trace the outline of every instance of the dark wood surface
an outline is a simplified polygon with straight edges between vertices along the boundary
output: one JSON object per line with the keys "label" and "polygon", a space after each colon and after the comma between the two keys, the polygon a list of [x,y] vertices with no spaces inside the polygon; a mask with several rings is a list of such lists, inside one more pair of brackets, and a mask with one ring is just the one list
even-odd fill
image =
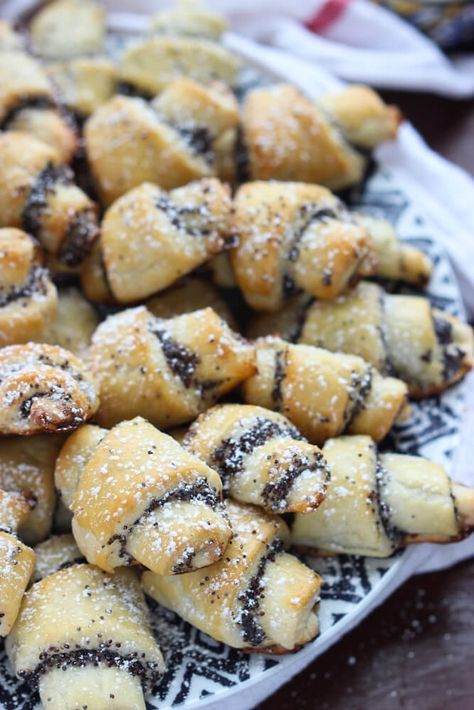
{"label": "dark wood surface", "polygon": [[[260,706],[260,710],[396,710],[474,710],[474,559],[442,572],[414,577],[353,631]],[[407,118],[412,121],[431,147],[474,174],[474,103],[459,102],[426,95],[415,95],[396,92],[384,92],[385,99],[398,104]]]}

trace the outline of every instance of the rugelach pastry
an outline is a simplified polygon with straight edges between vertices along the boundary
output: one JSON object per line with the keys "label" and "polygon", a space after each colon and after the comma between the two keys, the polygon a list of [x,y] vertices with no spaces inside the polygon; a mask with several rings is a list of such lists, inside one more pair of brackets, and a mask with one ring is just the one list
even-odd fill
{"label": "rugelach pastry", "polygon": [[229,307],[218,289],[206,277],[190,276],[185,277],[169,288],[148,300],[145,305],[152,314],[160,318],[168,318],[208,307],[212,308],[216,313],[234,329],[236,329],[236,321]]}
{"label": "rugelach pastry", "polygon": [[230,497],[240,502],[253,504],[275,513],[298,512],[308,512],[318,507],[325,495],[330,472],[319,448],[308,443],[294,425],[282,415],[257,406],[234,404],[224,404],[212,408],[200,415],[190,428],[183,441],[183,446],[218,472],[222,479],[225,490]]}
{"label": "rugelach pastry", "polygon": [[101,403],[96,419],[100,425],[108,427],[124,419],[141,415],[160,428],[169,429],[192,420],[255,372],[255,349],[238,334],[234,333],[222,319],[210,308],[168,319],[155,318],[145,307],[137,307],[108,317],[95,331],[88,355],[88,362],[99,388]]}
{"label": "rugelach pastry", "polygon": [[99,322],[99,318],[93,306],[85,299],[80,290],[74,287],[63,287],[58,290],[58,309],[56,318],[52,328],[52,339],[54,343],[71,352],[81,358],[85,358],[93,334]]}
{"label": "rugelach pastry", "polygon": [[137,579],[131,570],[121,569],[111,576],[90,564],[76,564],[51,574],[33,584],[26,594],[13,632],[9,637],[7,650],[10,661],[18,677],[28,683],[32,689],[38,688],[41,701],[45,710],[58,710],[66,708],[96,708],[145,710],[144,694],[157,682],[164,670],[163,657],[150,629],[148,610]]}
{"label": "rugelach pastry", "polygon": [[54,62],[47,65],[46,70],[58,92],[62,103],[75,114],[80,121],[87,117],[100,106],[108,101],[116,93],[118,77],[116,65],[106,57],[80,57],[71,60]]}
{"label": "rugelach pastry", "polygon": [[27,343],[20,345],[13,345],[0,349],[0,434],[32,435],[46,432],[55,433],[71,431],[94,415],[99,405],[95,383],[84,363],[71,353],[57,346],[37,343]]}
{"label": "rugelach pastry", "polygon": [[443,466],[420,457],[391,453],[378,453],[372,440],[364,435],[329,440],[322,449],[331,469],[331,481],[326,498],[317,510],[306,515],[297,514],[292,527],[292,544],[314,550],[316,554],[328,555],[344,553],[386,558],[401,546],[424,542],[445,543],[458,541],[474,528],[474,490],[450,480]]}
{"label": "rugelach pastry", "polygon": [[221,557],[232,534],[220,502],[222,485],[218,474],[184,449],[168,435],[162,433],[142,418],[136,418],[130,421],[123,421],[109,431],[93,425],[85,425],[68,438],[61,451],[56,464],[55,481],[63,501],[73,512],[72,528],[76,543],[88,561],[109,572],[118,567],[138,562],[160,574],[178,574],[209,565]]}
{"label": "rugelach pastry", "polygon": [[36,563],[32,579],[32,583],[38,581],[49,575],[78,563],[82,563],[87,562],[77,545],[72,534],[61,534],[51,536],[46,540],[35,546]]}
{"label": "rugelach pastry", "polygon": [[321,578],[311,569],[285,550],[288,543],[288,529],[281,517],[269,515],[254,507],[227,501],[226,505],[234,536],[222,560],[205,569],[176,577],[167,577],[145,572],[142,578],[143,588],[151,597],[218,641],[249,652],[282,653],[295,650],[315,637],[319,630],[317,615]]}
{"label": "rugelach pastry", "polygon": [[199,3],[188,4],[182,3],[170,9],[163,10],[154,15],[151,19],[151,29],[153,33],[175,36],[197,37],[206,38],[210,40],[218,41],[227,28],[227,23],[225,19],[222,15],[212,12],[204,6]]}
{"label": "rugelach pastry", "polygon": [[345,433],[370,435],[376,442],[383,439],[397,420],[408,415],[407,399],[408,389],[405,383],[398,379],[381,375],[372,365],[357,356],[332,352],[311,346],[290,344],[276,337],[267,337],[256,341],[257,372],[242,384],[242,394],[245,402],[281,412],[313,443],[321,444],[329,438]]}
{"label": "rugelach pastry", "polygon": [[31,47],[34,53],[46,59],[65,59],[76,56],[93,54],[103,50],[105,41],[105,11],[99,2],[95,2],[91,0],[54,0],[39,10],[33,17],[29,26]]}

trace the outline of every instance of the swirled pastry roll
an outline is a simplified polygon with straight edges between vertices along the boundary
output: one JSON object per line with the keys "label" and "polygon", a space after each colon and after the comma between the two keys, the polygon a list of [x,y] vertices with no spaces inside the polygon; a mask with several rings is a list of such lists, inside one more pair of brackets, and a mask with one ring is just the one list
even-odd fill
{"label": "swirled pastry roll", "polygon": [[162,655],[150,629],[147,607],[137,579],[131,570],[121,569],[112,576],[88,564],[77,564],[56,572],[33,584],[26,594],[13,632],[9,637],[7,650],[10,661],[18,677],[24,680],[34,688],[38,687],[42,705],[49,710],[70,710],[86,707],[90,710],[134,709],[145,710],[144,695],[165,671]]}
{"label": "swirled pastry roll", "polygon": [[230,86],[236,85],[239,63],[237,56],[218,44],[207,39],[200,38],[169,36],[155,36],[141,41],[129,47],[122,55],[119,70],[120,79],[128,90],[150,97],[162,91],[171,81],[184,76],[204,84],[219,80]]}
{"label": "swirled pastry roll", "polygon": [[152,32],[166,35],[206,38],[210,40],[218,41],[227,28],[227,23],[225,19],[222,15],[212,12],[205,7],[202,7],[198,4],[188,5],[184,6],[178,6],[171,9],[161,11],[154,15],[151,20],[151,28]]}
{"label": "swirled pastry roll", "polygon": [[23,595],[33,572],[35,564],[35,555],[33,551],[19,540],[16,535],[16,530],[28,517],[31,507],[27,499],[17,493],[10,493],[0,490],[0,628],[0,636],[6,636],[10,631],[17,617]]}
{"label": "swirled pastry roll", "polygon": [[58,297],[58,312],[53,327],[53,342],[65,349],[80,357],[85,357],[93,334],[99,322],[99,318],[94,308],[83,296],[79,289],[72,287],[59,288]]}
{"label": "swirled pastry roll", "polygon": [[21,345],[13,345],[0,349],[0,434],[11,434],[29,435],[47,432],[58,432],[71,431],[94,415],[99,405],[95,384],[82,362],[71,353],[57,346],[35,343],[28,343]]}
{"label": "swirled pastry roll", "polygon": [[229,495],[235,500],[260,506],[269,512],[283,513],[290,512],[308,512],[316,508],[324,498],[329,477],[329,470],[319,448],[307,442],[294,425],[283,416],[262,407],[236,404],[226,404],[212,408],[202,414],[192,425],[183,442],[183,446],[218,472]]}
{"label": "swirled pastry roll", "polygon": [[6,21],[0,19],[0,51],[6,51],[21,50],[23,47],[23,39],[20,34],[14,31],[13,27]]}
{"label": "swirled pastry roll", "polygon": [[63,534],[61,535],[53,535],[46,540],[35,547],[36,563],[32,579],[32,583],[38,581],[49,575],[78,563],[82,563],[86,561],[83,555],[79,549],[72,534]]}
{"label": "swirled pastry roll", "polygon": [[96,419],[102,426],[110,426],[124,419],[143,416],[160,428],[171,428],[191,420],[214,404],[221,397],[236,387],[255,371],[255,355],[253,347],[235,333],[209,308],[166,320],[156,318],[142,306],[108,317],[96,330],[89,351],[88,360],[99,387],[101,403]]}
{"label": "swirled pastry roll", "polygon": [[270,318],[259,318],[250,329],[252,335],[277,332],[287,339],[337,352],[343,352],[359,355],[382,373],[394,375],[407,383],[410,397],[419,398],[435,395],[461,379],[473,367],[473,335],[471,327],[459,319],[432,307],[429,300],[421,297],[388,294],[377,284],[362,282],[353,291],[329,302],[300,298],[288,303],[288,308]]}
{"label": "swirled pastry roll", "polygon": [[76,266],[81,262],[98,234],[96,207],[89,197],[72,182],[72,171],[59,163],[57,153],[45,144],[28,134],[17,132],[0,133],[0,166],[0,227],[20,227],[37,238],[46,251],[58,257],[59,261],[68,266]]}
{"label": "swirled pastry roll", "polygon": [[236,330],[236,321],[228,305],[216,287],[206,279],[195,276],[189,276],[182,279],[171,287],[148,300],[145,305],[152,314],[160,318],[169,318],[179,315],[210,307],[225,321]]}
{"label": "swirled pastry roll", "polygon": [[312,184],[271,182],[248,182],[238,190],[235,200],[234,228],[239,241],[231,256],[237,282],[250,306],[257,310],[277,310],[287,296],[301,290],[321,299],[331,299],[362,277],[376,273],[377,263],[375,250],[367,231],[353,222],[340,201],[325,188]]}
{"label": "swirled pastry roll", "polygon": [[48,65],[46,70],[51,80],[56,87],[63,103],[81,119],[88,116],[100,106],[110,100],[117,90],[117,70],[115,64],[110,60],[104,57],[82,57],[65,62],[55,62]]}
{"label": "swirled pastry roll", "polygon": [[[205,179],[176,189],[167,194],[158,187],[149,183],[145,183],[119,198],[107,211],[102,223],[100,246],[107,284],[115,298],[122,303],[136,302],[168,287],[182,276],[190,272],[227,246],[231,229],[231,203],[229,189],[216,179]],[[87,285],[94,279],[94,260],[87,262],[84,267],[83,282],[88,295],[93,296],[96,291]]]}
{"label": "swirled pastry roll", "polygon": [[356,434],[368,434],[377,442],[386,435],[406,407],[408,389],[406,384],[400,380],[380,375],[370,364],[359,357],[340,353],[335,353],[311,346],[290,344],[278,338],[270,337],[256,341],[257,373],[243,383],[243,395],[245,402],[281,412],[288,417],[311,442],[321,444],[329,438],[345,432]]}
{"label": "swirled pastry roll", "polygon": [[0,228],[0,346],[31,341],[50,341],[52,336],[51,328],[57,314],[57,291],[43,265],[43,255],[38,243],[23,231],[13,228]]}
{"label": "swirled pastry roll", "polygon": [[142,418],[119,423],[110,431],[89,425],[84,426],[67,440],[57,460],[55,480],[64,502],[73,512],[72,529],[78,546],[88,561],[111,573],[116,567],[138,562],[160,574],[177,574],[209,565],[221,558],[232,533],[220,506],[221,484],[219,476],[204,463],[186,451],[169,436],[160,432]]}
{"label": "swirled pastry roll", "polygon": [[331,469],[331,481],[326,498],[317,510],[306,515],[296,515],[292,529],[292,542],[296,545],[309,547],[323,554],[354,554],[378,557],[386,557],[399,547],[407,544],[423,542],[445,543],[458,540],[474,528],[474,490],[453,482],[449,479],[443,466],[419,457],[390,453],[379,455],[372,440],[364,435],[329,440],[322,449]]}
{"label": "swirled pastry roll", "polygon": [[50,435],[38,435],[26,439],[22,437],[10,437],[0,439],[0,489],[10,492],[16,492],[21,494],[28,500],[31,509],[25,520],[21,522],[18,528],[19,535],[27,544],[34,545],[47,537],[51,529],[56,499],[54,484],[54,468],[57,456],[63,441],[63,437]]}
{"label": "swirled pastry roll", "polygon": [[316,105],[290,84],[279,84],[266,88],[256,89],[248,93],[244,102],[242,114],[242,155],[240,159],[240,176],[252,180],[268,180],[297,181],[322,184],[332,189],[341,189],[357,183],[362,177],[365,167],[365,160],[344,138],[342,134]]}
{"label": "swirled pastry roll", "polygon": [[77,147],[77,137],[72,123],[58,109],[52,85],[40,63],[25,53],[19,50],[0,52],[0,126],[4,129],[29,133],[53,148],[61,158],[62,162],[70,162]]}
{"label": "swirled pastry roll", "polygon": [[98,3],[91,0],[55,0],[35,14],[30,24],[30,40],[33,51],[37,54],[47,59],[59,59],[91,54],[99,52],[104,48],[105,36],[105,12],[103,7]]}
{"label": "swirled pastry roll", "polygon": [[379,95],[370,87],[363,85],[350,85],[335,93],[318,96],[317,104],[334,120],[350,143],[364,149],[373,149],[382,143],[396,138],[402,117],[399,109],[395,106],[385,104]]}
{"label": "swirled pastry roll", "polygon": [[267,653],[283,653],[294,650],[314,638],[319,630],[316,612],[321,580],[316,573],[293,556],[284,551],[288,540],[288,529],[281,517],[268,515],[256,508],[227,501],[226,505],[234,536],[221,560],[208,568],[177,577],[166,577],[147,572],[141,577],[144,591],[161,604],[177,613],[184,619],[212,637],[233,647],[251,651],[263,651]]}

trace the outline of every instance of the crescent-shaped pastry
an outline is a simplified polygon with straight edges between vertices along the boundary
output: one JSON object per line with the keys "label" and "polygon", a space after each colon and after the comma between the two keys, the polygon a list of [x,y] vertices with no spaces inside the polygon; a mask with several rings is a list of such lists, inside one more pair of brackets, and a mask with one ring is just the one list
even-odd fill
{"label": "crescent-shaped pastry", "polygon": [[225,19],[222,15],[212,12],[205,7],[202,7],[198,4],[186,4],[188,5],[174,7],[170,9],[160,11],[151,18],[151,28],[152,32],[166,35],[175,36],[200,37],[215,41],[218,41],[227,28],[227,23]]}
{"label": "crescent-shaped pastry", "polygon": [[335,353],[311,346],[290,344],[278,338],[269,337],[256,341],[257,373],[243,383],[243,397],[247,403],[282,412],[312,442],[320,445],[330,438],[345,432],[355,434],[367,434],[377,441],[385,437],[397,419],[405,413],[408,390],[405,383],[395,378],[382,376],[370,364],[359,357],[340,353]]}
{"label": "crescent-shaped pastry", "polygon": [[221,508],[220,499],[222,486],[219,476],[204,463],[186,451],[168,435],[162,433],[142,418],[119,423],[109,431],[95,426],[87,425],[68,438],[57,459],[55,480],[63,501],[73,512],[72,528],[76,542],[88,561],[109,572],[117,567],[138,562],[159,574],[178,574],[209,565],[221,557],[231,536],[231,531]]}
{"label": "crescent-shaped pastry", "polygon": [[219,80],[230,86],[235,86],[240,65],[237,56],[215,42],[202,38],[167,36],[155,36],[140,41],[126,49],[121,58],[119,74],[121,80],[129,90],[151,97],[163,90],[171,81],[184,76],[204,84]]}
{"label": "crescent-shaped pastry", "polygon": [[21,539],[29,545],[34,545],[47,537],[51,529],[56,501],[56,494],[54,486],[54,470],[56,459],[63,441],[63,437],[49,434],[30,437],[10,437],[0,439],[0,488],[5,491],[21,493],[30,503],[31,509],[25,520],[19,525],[18,530]]}
{"label": "crescent-shaped pastry", "polygon": [[364,435],[329,440],[322,449],[331,469],[331,481],[326,498],[317,510],[306,515],[297,514],[292,529],[292,541],[295,545],[307,547],[323,555],[344,553],[378,557],[389,556],[399,547],[409,544],[423,542],[445,543],[459,540],[474,528],[474,490],[450,481],[443,466],[419,457],[391,453],[379,454],[372,440]]}
{"label": "crescent-shaped pastry", "polygon": [[411,397],[422,398],[438,394],[462,378],[474,365],[474,341],[471,327],[457,318],[432,307],[428,299],[416,296],[390,294],[374,283],[360,282],[354,290],[331,301],[316,301],[306,298],[293,299],[280,313],[256,319],[248,332],[253,336],[276,332],[286,339],[331,350],[359,355],[382,373],[392,375],[406,382]]}
{"label": "crescent-shaped pastry", "polygon": [[56,62],[49,64],[46,68],[49,77],[57,89],[63,104],[81,120],[88,116],[100,106],[110,100],[116,92],[118,78],[116,65],[110,60],[104,57],[82,57],[65,62]]}
{"label": "crescent-shaped pastry", "polygon": [[105,11],[100,3],[89,0],[54,0],[36,12],[32,19],[29,27],[30,33],[30,40],[33,51],[45,59],[64,59],[81,55],[93,54],[103,50],[105,41]]}
{"label": "crescent-shaped pastry", "polygon": [[56,318],[57,308],[57,292],[48,272],[43,265],[43,254],[37,242],[23,231],[13,228],[0,228],[0,347],[7,345],[32,341],[50,341],[52,336],[52,324]]}
{"label": "crescent-shaped pastry", "polygon": [[58,109],[52,85],[40,64],[28,54],[18,50],[0,52],[0,125],[4,130],[23,131],[43,141],[57,152],[63,162],[70,162],[77,148],[77,136],[72,123]]}
{"label": "crescent-shaped pastry", "polygon": [[354,222],[340,201],[324,187],[301,183],[259,182],[246,183],[237,192],[234,203],[235,207],[234,228],[239,241],[231,256],[237,282],[247,302],[256,310],[274,311],[280,308],[285,298],[301,290],[321,299],[331,299],[363,277],[375,274],[377,269],[377,256],[367,230]]}
{"label": "crescent-shaped pastry", "polygon": [[80,290],[74,287],[59,288],[58,297],[58,310],[56,319],[52,327],[52,342],[71,352],[81,358],[85,357],[93,334],[99,322],[99,317],[93,306],[85,299]]}
{"label": "crescent-shaped pastry", "polygon": [[33,551],[19,540],[16,535],[17,529],[27,518],[30,513],[31,505],[25,497],[17,493],[10,493],[0,490],[0,632],[0,636],[6,636],[12,628],[18,614],[23,595],[32,575],[35,564],[35,555]]}
{"label": "crescent-shaped pastry", "polygon": [[[116,300],[122,303],[136,302],[168,287],[182,276],[191,271],[228,246],[231,230],[231,203],[229,189],[216,179],[212,178],[194,182],[165,194],[158,186],[145,183],[119,198],[107,211],[102,223],[100,248],[106,283]],[[83,284],[87,295],[92,298],[97,292],[95,275],[96,263],[94,255],[83,267]]]}
{"label": "crescent-shaped pastry", "polygon": [[283,416],[262,407],[237,404],[226,404],[212,408],[200,415],[190,428],[183,442],[183,446],[219,473],[228,495],[239,502],[254,504],[274,513],[299,512],[308,512],[316,508],[324,498],[330,473],[319,448],[307,442],[294,425]]}
{"label": "crescent-shaped pastry", "polygon": [[256,508],[227,501],[226,505],[234,536],[221,560],[208,568],[177,577],[164,577],[148,572],[143,575],[142,582],[145,592],[161,604],[177,613],[187,621],[217,640],[246,651],[262,651],[266,653],[283,653],[295,650],[315,637],[319,630],[316,610],[321,583],[320,577],[295,557],[284,551],[288,540],[288,528],[279,516],[271,516]]}
{"label": "crescent-shaped pastry", "polygon": [[227,324],[210,308],[168,319],[155,318],[145,307],[137,307],[109,317],[96,329],[88,355],[89,364],[98,384],[102,404],[95,419],[105,427],[135,416],[143,416],[160,428],[172,428],[191,420],[214,404],[221,397],[236,387],[255,371],[255,349],[239,335],[230,330]]}
{"label": "crescent-shaped pastry", "polygon": [[38,687],[42,705],[49,710],[59,710],[72,708],[145,710],[144,694],[158,681],[164,670],[163,657],[150,628],[147,607],[137,579],[131,570],[121,569],[111,576],[88,564],[76,564],[49,575],[32,585],[26,594],[14,629],[8,640],[7,652],[14,670],[19,678],[25,681],[34,689]]}
{"label": "crescent-shaped pastry", "polygon": [[57,153],[43,142],[25,133],[11,131],[0,135],[0,227],[20,227],[37,238],[46,251],[54,255],[66,266],[76,266],[81,262],[98,234],[96,206],[85,193],[73,183],[72,173],[67,167],[60,165]]}
{"label": "crescent-shaped pastry", "polygon": [[71,353],[57,346],[35,343],[29,343],[21,345],[13,345],[0,349],[0,434],[12,434],[29,435],[47,432],[60,432],[71,431],[94,415],[99,405],[95,384],[83,363]]}
{"label": "crescent-shaped pastry", "polygon": [[272,86],[253,90],[246,95],[242,111],[242,137],[239,175],[251,180],[267,180],[298,181],[323,185],[331,189],[341,189],[359,182],[365,170],[365,159],[344,139],[343,135],[317,106],[291,84],[277,84]]}
{"label": "crescent-shaped pastry", "polygon": [[34,550],[36,557],[36,563],[34,572],[32,578],[32,582],[38,581],[49,575],[78,563],[82,563],[87,562],[79,549],[72,534],[63,534],[61,535],[53,535],[43,542],[37,545]]}

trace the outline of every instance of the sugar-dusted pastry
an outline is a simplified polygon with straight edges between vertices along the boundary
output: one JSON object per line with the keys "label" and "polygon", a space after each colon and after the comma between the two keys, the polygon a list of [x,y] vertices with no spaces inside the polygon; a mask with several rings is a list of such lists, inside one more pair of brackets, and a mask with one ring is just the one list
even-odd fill
{"label": "sugar-dusted pastry", "polygon": [[0,227],[20,227],[37,238],[48,253],[55,255],[65,266],[77,266],[89,250],[98,233],[96,206],[84,192],[74,184],[72,172],[60,163],[57,153],[43,142],[25,133],[11,131],[0,135]]}
{"label": "sugar-dusted pastry", "polygon": [[271,516],[256,508],[227,501],[226,505],[234,536],[222,560],[207,568],[176,577],[166,577],[147,572],[141,577],[145,592],[161,604],[177,613],[184,619],[220,642],[249,651],[263,651],[267,653],[283,653],[297,649],[315,637],[319,630],[316,611],[321,583],[320,577],[295,557],[284,551],[288,541],[288,528],[279,516]]}
{"label": "sugar-dusted pastry", "polygon": [[43,255],[38,243],[23,231],[15,228],[0,228],[0,346],[30,341],[51,341],[51,328],[57,313],[57,292],[48,272],[43,265]]}
{"label": "sugar-dusted pastry", "polygon": [[73,512],[72,529],[78,546],[89,562],[111,573],[117,567],[138,562],[159,574],[178,574],[209,565],[221,557],[230,539],[231,532],[220,502],[222,484],[217,473],[181,447],[174,439],[158,430],[141,417],[119,423],[109,431],[92,425],[85,425],[68,438],[61,451],[56,464],[55,481],[63,501]]}
{"label": "sugar-dusted pastry", "polygon": [[316,105],[290,84],[277,84],[272,86],[253,90],[248,93],[245,99],[242,112],[242,135],[240,165],[240,176],[252,180],[266,180],[299,181],[324,185],[332,189],[341,189],[356,183],[361,179],[365,168],[365,160],[344,138],[342,134]]}
{"label": "sugar-dusted pastry", "polygon": [[384,377],[371,365],[360,357],[341,353],[335,353],[308,345],[294,345],[275,337],[268,337],[256,341],[257,373],[243,383],[243,395],[245,402],[281,412],[292,421],[311,442],[322,444],[327,439],[342,433],[367,434],[377,441],[384,438],[398,418],[405,415],[408,390],[405,383],[393,377]]}
{"label": "sugar-dusted pastry", "polygon": [[292,544],[308,547],[323,555],[344,553],[378,557],[390,556],[399,546],[422,542],[446,543],[459,540],[474,528],[474,490],[450,480],[443,466],[420,457],[391,453],[379,454],[372,440],[366,436],[343,437],[326,442],[323,451],[331,469],[331,481],[326,498],[317,510],[306,515],[297,514],[292,529]]}
{"label": "sugar-dusted pastry", "polygon": [[64,287],[59,289],[58,296],[58,312],[52,328],[52,342],[80,357],[84,357],[90,344],[92,335],[99,322],[99,318],[93,306],[85,299],[80,290],[74,287]]}
{"label": "sugar-dusted pastry", "polygon": [[61,535],[53,535],[46,540],[35,547],[36,563],[32,579],[33,583],[49,575],[78,563],[81,563],[86,561],[83,555],[79,549],[72,534],[63,534]]}
{"label": "sugar-dusted pastry", "polygon": [[160,318],[169,318],[179,315],[210,307],[235,330],[236,321],[228,305],[216,287],[206,278],[191,275],[183,278],[171,287],[148,300],[145,305],[152,314]]}
{"label": "sugar-dusted pastry", "polygon": [[15,434],[26,435],[71,431],[93,416],[99,405],[95,384],[85,365],[73,354],[57,346],[37,343],[28,343],[19,345],[13,345],[0,349],[0,434]]}
{"label": "sugar-dusted pastry", "polygon": [[89,352],[88,360],[99,387],[101,403],[96,419],[102,426],[110,426],[122,420],[141,415],[160,428],[172,428],[191,420],[214,404],[221,397],[236,387],[255,371],[255,349],[239,335],[233,332],[223,320],[210,308],[168,319],[155,318],[145,307],[137,307],[109,317],[96,329]]}
{"label": "sugar-dusted pastry", "polygon": [[428,299],[416,296],[389,294],[376,284],[362,281],[354,290],[330,302],[316,301],[306,298],[293,299],[277,314],[271,314],[255,319],[248,332],[253,336],[276,332],[286,339],[331,350],[359,355],[382,373],[395,376],[407,383],[410,396],[420,398],[439,393],[462,378],[473,367],[473,335],[471,327],[459,319],[432,307]]}
{"label": "sugar-dusted pastry", "polygon": [[117,72],[116,65],[106,57],[81,57],[67,61],[50,63],[46,69],[48,74],[58,91],[62,102],[81,119],[89,115],[97,108],[108,101],[115,94],[117,85]]}
{"label": "sugar-dusted pastry", "polygon": [[302,290],[318,298],[331,299],[362,277],[376,273],[377,261],[375,250],[367,230],[353,222],[338,199],[322,186],[301,183],[261,182],[246,183],[238,189],[235,199],[234,229],[239,241],[231,256],[237,282],[247,302],[253,309],[272,311],[280,308],[285,298],[294,293]]}
{"label": "sugar-dusted pastry", "polygon": [[[194,182],[165,194],[158,186],[145,183],[122,196],[106,212],[101,226],[100,248],[107,286],[117,301],[124,303],[133,303],[166,288],[228,246],[231,232],[231,202],[229,188],[214,178]],[[93,258],[83,266],[83,284],[87,295],[93,298],[97,289],[88,285],[95,280],[96,263]]]}
{"label": "sugar-dusted pastry", "polygon": [[46,73],[40,63],[24,52],[17,50],[0,52],[0,125],[4,130],[23,131],[32,135],[50,145],[58,154],[63,162],[69,162],[77,147],[77,135],[71,122],[58,108],[52,85]]}
{"label": "sugar-dusted pastry", "polygon": [[63,441],[63,437],[49,434],[29,437],[9,437],[0,439],[0,489],[9,492],[21,493],[29,502],[31,506],[30,513],[19,526],[18,531],[22,540],[29,544],[34,545],[47,537],[51,529],[56,501],[56,494],[54,486],[54,470],[56,459]]}
{"label": "sugar-dusted pastry", "polygon": [[318,97],[317,103],[340,128],[349,142],[363,149],[374,149],[381,143],[396,139],[402,116],[398,107],[385,104],[381,98],[373,89],[364,85],[350,85],[335,93],[325,94]]}
{"label": "sugar-dusted pastry", "polygon": [[93,54],[103,50],[105,38],[105,12],[100,3],[92,0],[53,0],[35,14],[29,26],[31,47],[35,53],[46,59],[64,59],[81,55]]}
{"label": "sugar-dusted pastry", "polygon": [[31,509],[31,504],[25,497],[18,493],[9,493],[0,489],[0,632],[0,636],[6,636],[10,631],[16,619],[24,593],[33,572],[35,564],[35,553],[17,538],[16,533],[19,526],[27,519]]}
{"label": "sugar-dusted pastry", "polygon": [[140,41],[127,48],[121,58],[119,69],[119,77],[129,91],[151,97],[163,90],[168,83],[184,75],[205,85],[217,79],[232,87],[236,84],[239,67],[238,57],[224,47],[207,39],[181,36],[155,36]]}
{"label": "sugar-dusted pastry", "polygon": [[34,689],[38,688],[43,707],[48,710],[69,710],[81,708],[108,710],[145,710],[144,694],[158,681],[165,668],[161,652],[150,629],[148,611],[137,578],[131,570],[121,569],[111,576],[90,564],[76,564],[49,575],[32,585],[26,594],[13,632],[8,639],[7,653],[16,675]]}
{"label": "sugar-dusted pastry", "polygon": [[151,19],[151,31],[159,34],[206,38],[210,40],[218,41],[228,26],[225,19],[222,15],[213,12],[198,3],[184,3],[182,2],[171,9],[162,10],[156,14]]}
{"label": "sugar-dusted pastry", "polygon": [[6,51],[21,50],[24,44],[23,39],[20,34],[16,32],[13,28],[7,21],[0,19],[0,51]]}
{"label": "sugar-dusted pastry", "polygon": [[234,404],[225,404],[212,408],[200,415],[190,428],[183,442],[183,446],[210,466],[220,474],[226,491],[234,500],[259,506],[270,512],[280,513],[293,512],[308,512],[316,508],[324,498],[330,473],[319,448],[308,443],[293,424],[282,415],[257,406]]}

